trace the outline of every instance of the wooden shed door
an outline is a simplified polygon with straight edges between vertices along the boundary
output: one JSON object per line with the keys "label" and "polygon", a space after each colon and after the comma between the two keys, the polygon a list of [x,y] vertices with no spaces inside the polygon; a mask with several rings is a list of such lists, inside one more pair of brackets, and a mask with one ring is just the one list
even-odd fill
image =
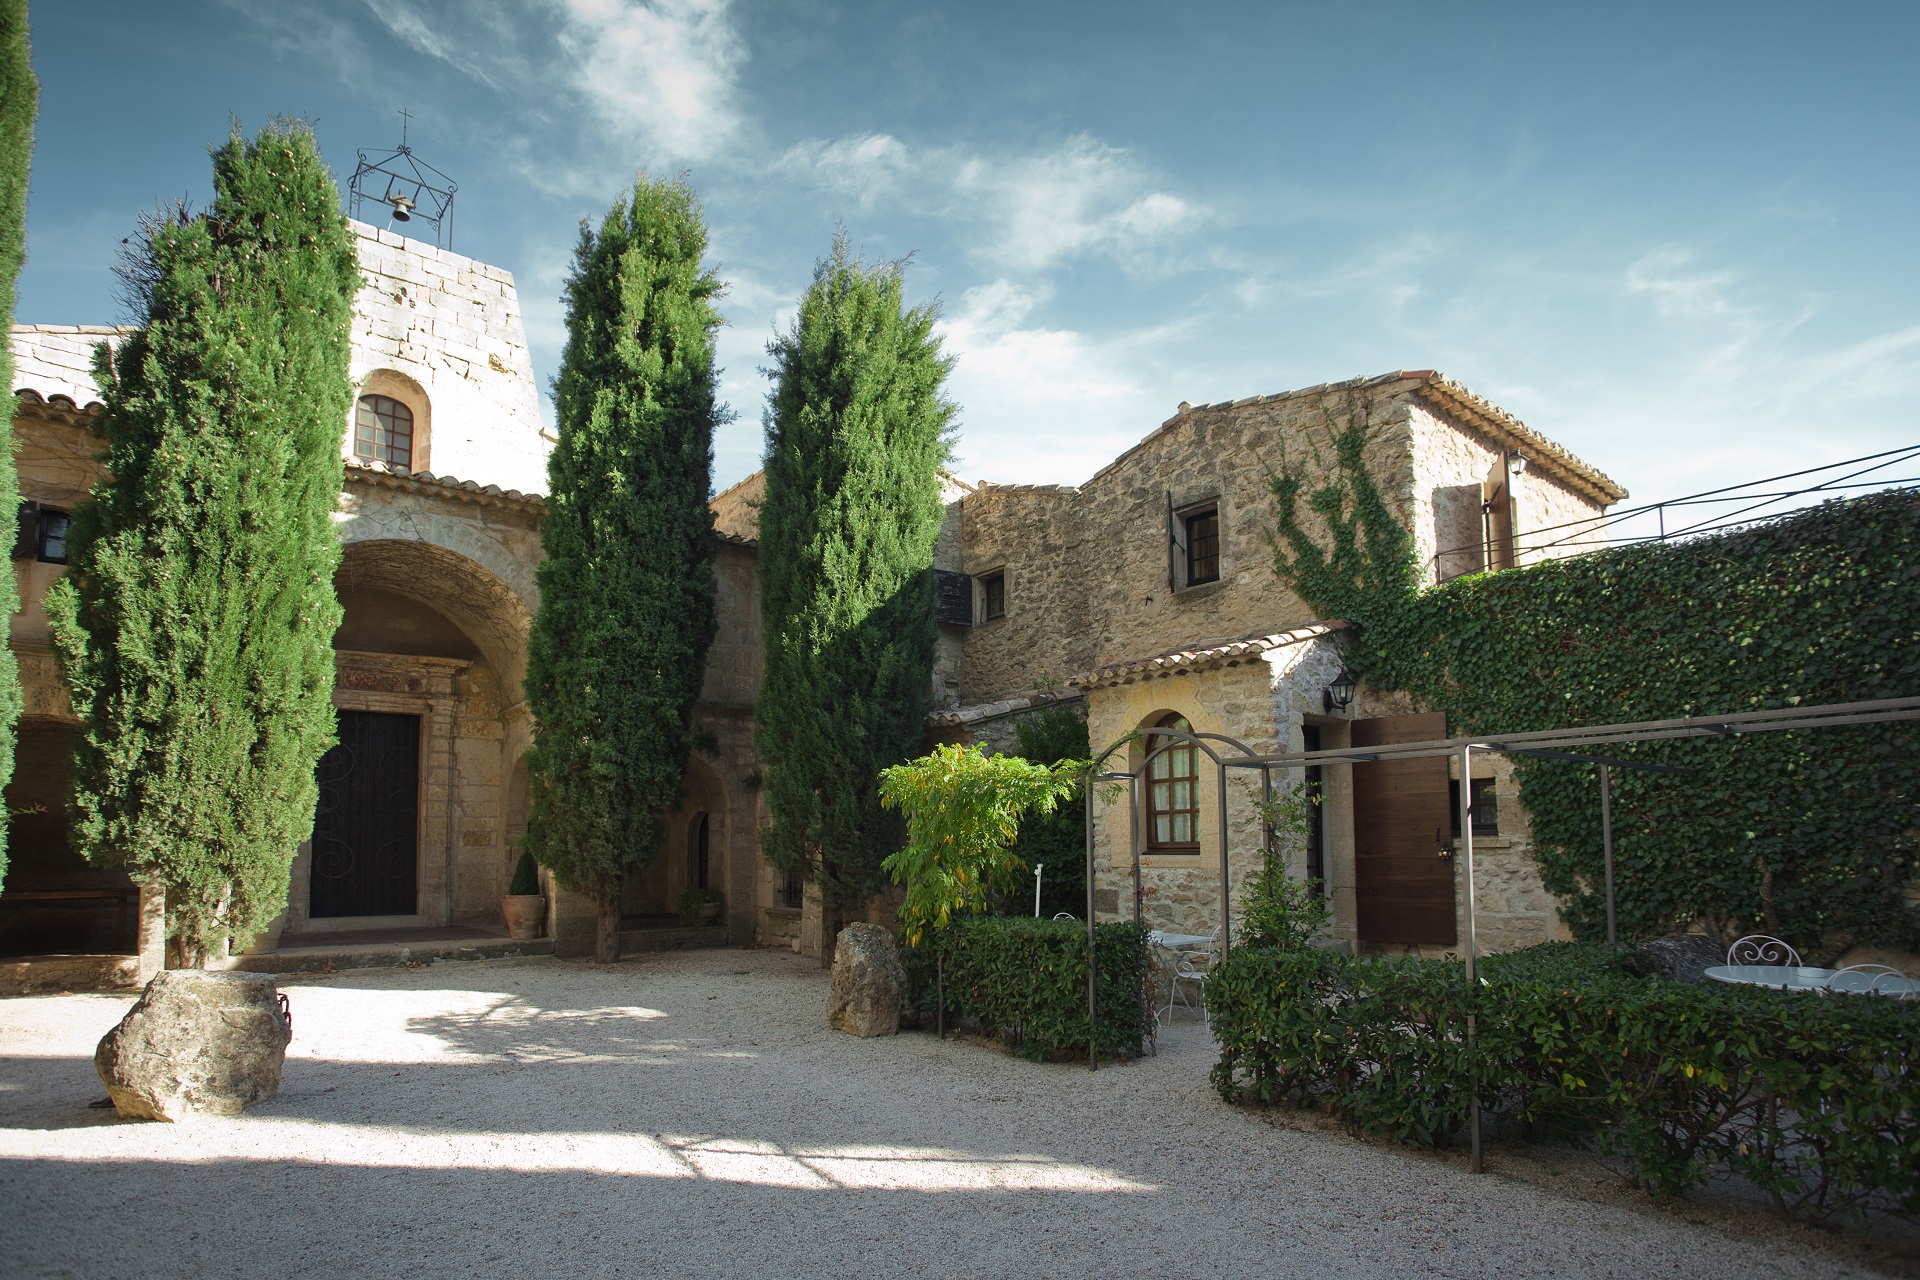
{"label": "wooden shed door", "polygon": [[[1449,761],[1444,757],[1354,764],[1352,772],[1358,932],[1361,942],[1452,945],[1456,940],[1454,876],[1451,860],[1439,857],[1439,849],[1450,848]],[[1445,738],[1447,729],[1444,712],[1353,721],[1350,741],[1354,748]]]}
{"label": "wooden shed door", "polygon": [[410,915],[416,913],[416,879],[420,719],[415,715],[338,711],[338,742],[322,759],[317,771],[319,794],[311,860],[310,917]]}

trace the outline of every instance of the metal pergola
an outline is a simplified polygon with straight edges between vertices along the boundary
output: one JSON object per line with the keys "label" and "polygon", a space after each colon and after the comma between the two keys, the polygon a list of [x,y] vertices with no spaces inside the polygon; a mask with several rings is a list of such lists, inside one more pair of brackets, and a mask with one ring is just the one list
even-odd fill
{"label": "metal pergola", "polygon": [[[1086,774],[1086,843],[1089,1045],[1090,1068],[1097,1069],[1097,959],[1095,951],[1095,782],[1128,783],[1135,924],[1141,923],[1141,782],[1158,756],[1184,743],[1204,752],[1215,766],[1218,824],[1222,954],[1231,949],[1231,910],[1226,771],[1237,768],[1261,771],[1263,796],[1271,797],[1273,770],[1449,756],[1459,761],[1460,855],[1464,886],[1465,962],[1468,984],[1477,980],[1473,841],[1471,814],[1471,760],[1475,751],[1598,764],[1600,768],[1604,866],[1609,942],[1617,941],[1613,893],[1610,770],[1620,768],[1688,774],[1696,770],[1593,754],[1593,748],[1645,742],[1920,720],[1920,696],[1728,714],[1464,737],[1375,746],[1258,754],[1228,736],[1155,727],[1128,733],[1095,758]],[[1116,772],[1103,768],[1115,754],[1142,740],[1165,739],[1144,752],[1138,769]],[[1482,1168],[1480,1111],[1477,1095],[1471,1105],[1472,1169]],[[1238,750],[1238,755],[1221,754],[1215,743]],[[1476,1033],[1472,1014],[1468,1016],[1469,1039]]]}

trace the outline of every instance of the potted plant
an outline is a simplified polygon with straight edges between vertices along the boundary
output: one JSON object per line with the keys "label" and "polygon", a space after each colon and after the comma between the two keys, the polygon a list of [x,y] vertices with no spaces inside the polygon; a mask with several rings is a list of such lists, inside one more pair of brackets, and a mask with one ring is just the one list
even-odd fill
{"label": "potted plant", "polygon": [[544,922],[546,901],[541,891],[536,864],[530,853],[523,852],[516,864],[507,895],[502,898],[502,911],[511,938],[515,940],[530,940],[539,937]]}
{"label": "potted plant", "polygon": [[688,889],[683,897],[681,905],[681,916],[684,924],[712,925],[719,920],[723,907],[723,898],[716,890],[696,886]]}

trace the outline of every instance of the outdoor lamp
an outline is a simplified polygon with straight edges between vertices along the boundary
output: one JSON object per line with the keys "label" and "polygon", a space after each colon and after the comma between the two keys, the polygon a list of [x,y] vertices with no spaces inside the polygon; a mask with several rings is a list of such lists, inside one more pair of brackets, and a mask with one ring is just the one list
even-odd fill
{"label": "outdoor lamp", "polygon": [[1323,706],[1328,713],[1343,712],[1352,704],[1357,684],[1355,679],[1344,667],[1323,693]]}
{"label": "outdoor lamp", "polygon": [[1517,477],[1524,473],[1530,461],[1523,453],[1515,452],[1508,456],[1507,465],[1510,475]]}
{"label": "outdoor lamp", "polygon": [[402,194],[395,193],[388,198],[394,210],[391,220],[404,223],[410,220],[410,210],[414,203],[411,199]]}

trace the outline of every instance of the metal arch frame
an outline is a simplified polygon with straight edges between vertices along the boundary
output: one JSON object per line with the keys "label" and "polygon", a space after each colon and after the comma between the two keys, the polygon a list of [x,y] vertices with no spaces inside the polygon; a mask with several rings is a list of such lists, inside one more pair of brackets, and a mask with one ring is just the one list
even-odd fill
{"label": "metal arch frame", "polygon": [[[1230,767],[1261,768],[1270,791],[1272,767],[1457,756],[1462,782],[1459,793],[1466,927],[1465,974],[1470,992],[1477,990],[1477,947],[1470,772],[1473,751],[1532,756],[1600,765],[1603,838],[1606,855],[1609,937],[1615,933],[1612,897],[1610,768],[1619,767],[1661,772],[1695,772],[1687,768],[1594,755],[1586,750],[1595,746],[1920,720],[1920,697],[1902,697],[1739,713],[1394,744],[1360,750],[1344,748],[1256,755],[1228,736],[1156,728],[1137,730],[1114,742],[1086,770],[1089,1054],[1090,1067],[1097,1070],[1094,888],[1095,884],[1093,782],[1126,779],[1130,783],[1136,890],[1135,919],[1140,920],[1138,779],[1157,752],[1180,741],[1190,741],[1215,761],[1221,802],[1223,940],[1228,937],[1225,769]],[[1148,753],[1140,770],[1131,773],[1101,772],[1100,767],[1119,748],[1150,734],[1170,738],[1169,744]],[[1483,1172],[1481,1113],[1477,1082],[1469,1110],[1472,1173]],[[1231,743],[1244,753],[1238,758],[1223,758],[1202,739]],[[1477,1037],[1477,1019],[1470,1010],[1466,1024],[1469,1044]]]}
{"label": "metal arch frame", "polygon": [[[1089,1068],[1097,1071],[1097,981],[1095,892],[1096,888],[1094,782],[1125,780],[1128,784],[1134,921],[1137,929],[1142,923],[1141,894],[1142,824],[1140,779],[1147,774],[1154,759],[1185,743],[1205,752],[1215,767],[1218,810],[1222,954],[1231,948],[1231,913],[1226,771],[1229,767],[1259,768],[1263,776],[1263,796],[1271,793],[1271,766],[1252,760],[1254,753],[1246,744],[1227,735],[1155,726],[1134,730],[1116,740],[1091,761],[1085,775],[1086,835],[1085,840],[1088,955]],[[1167,739],[1146,751],[1138,768],[1130,772],[1102,769],[1114,753],[1146,737]],[[1208,743],[1221,742],[1240,752],[1240,757],[1225,757]],[[1139,1014],[1144,1025],[1145,1009]]]}

